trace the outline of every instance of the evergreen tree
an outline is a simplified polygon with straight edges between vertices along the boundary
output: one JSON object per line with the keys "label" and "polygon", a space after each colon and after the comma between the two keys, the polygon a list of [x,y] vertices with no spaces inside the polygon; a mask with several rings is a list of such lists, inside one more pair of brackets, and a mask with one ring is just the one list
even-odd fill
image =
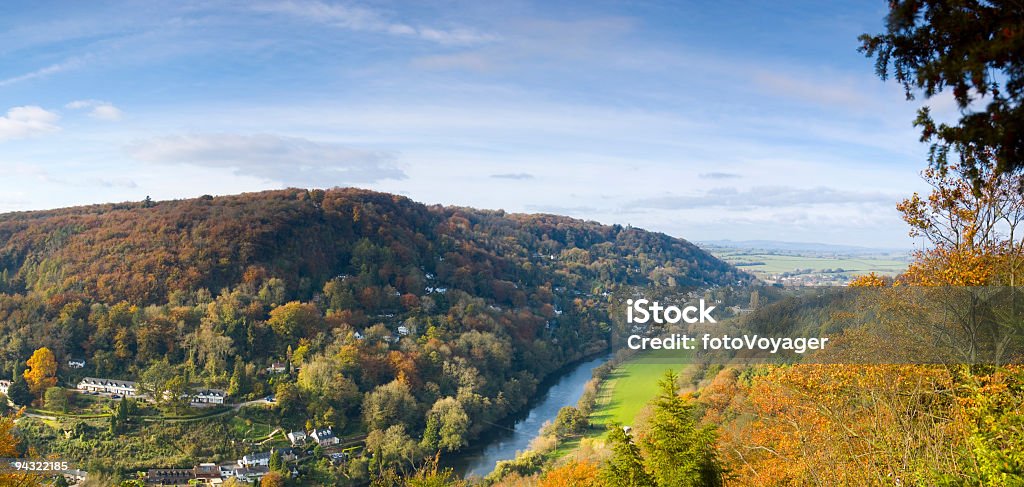
{"label": "evergreen tree", "polygon": [[668,370],[660,383],[661,394],[655,403],[649,429],[641,439],[639,445],[644,457],[645,466],[659,486],[722,486],[722,471],[714,445],[716,437],[712,429],[697,426],[693,405],[676,393],[676,374]]}
{"label": "evergreen tree", "polygon": [[8,398],[17,405],[22,406],[30,405],[34,398],[31,393],[27,383],[21,373],[16,373],[13,378],[12,383],[9,388],[8,393]]}
{"label": "evergreen tree", "polygon": [[230,379],[229,386],[226,392],[230,397],[240,397],[248,393],[250,389],[243,362],[240,357],[236,357],[234,369]]}
{"label": "evergreen tree", "polygon": [[269,461],[269,469],[272,471],[284,472],[286,471],[280,450],[274,449],[271,454]]}
{"label": "evergreen tree", "polygon": [[[955,124],[937,124],[926,106],[920,109],[915,125],[921,128],[922,140],[932,142],[929,162],[942,171],[949,165],[958,165],[972,178],[976,188],[982,186],[983,168],[994,167],[997,173],[1012,173],[1024,169],[1024,32],[1021,27],[1024,16],[1024,3],[1003,1],[891,0],[884,34],[861,36],[861,52],[876,58],[876,72],[883,80],[891,76],[904,86],[908,99],[918,92],[929,98],[950,87],[962,115]],[[951,156],[959,160],[948,161]]]}
{"label": "evergreen tree", "polygon": [[653,478],[644,468],[644,462],[639,448],[632,440],[631,436],[622,428],[617,425],[611,425],[608,435],[608,443],[612,451],[611,457],[607,460],[601,473],[601,478],[605,485],[612,487],[651,487],[655,485]]}

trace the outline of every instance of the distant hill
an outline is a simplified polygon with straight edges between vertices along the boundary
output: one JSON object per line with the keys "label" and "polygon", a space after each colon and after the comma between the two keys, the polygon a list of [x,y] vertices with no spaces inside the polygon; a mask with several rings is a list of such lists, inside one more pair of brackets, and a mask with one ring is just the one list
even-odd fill
{"label": "distant hill", "polygon": [[793,242],[769,240],[745,240],[741,241],[725,240],[698,241],[700,247],[719,247],[740,249],[767,250],[797,252],[833,253],[847,255],[855,255],[889,253],[900,253],[905,254],[909,253],[911,249],[889,248],[876,248],[859,246],[804,242]]}

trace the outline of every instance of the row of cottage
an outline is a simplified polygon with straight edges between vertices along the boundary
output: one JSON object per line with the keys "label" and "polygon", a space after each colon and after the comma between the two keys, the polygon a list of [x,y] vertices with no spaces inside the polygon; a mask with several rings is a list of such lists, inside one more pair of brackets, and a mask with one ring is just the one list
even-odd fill
{"label": "row of cottage", "polygon": [[[78,390],[85,392],[101,393],[126,397],[138,397],[141,395],[136,382],[123,380],[96,378],[86,377],[76,385]],[[194,391],[190,396],[190,403],[195,404],[225,404],[226,392],[219,389],[215,389],[201,388]]]}
{"label": "row of cottage", "polygon": [[[257,481],[268,473],[270,460],[274,450],[246,455],[234,463],[224,464],[204,463],[190,469],[173,468],[151,469],[147,472],[146,479],[147,484],[168,486],[187,485],[219,485],[229,478],[236,478],[244,483]],[[295,431],[288,433],[287,437],[294,447],[314,443],[325,447],[339,444],[340,440],[330,428],[313,429],[311,432]],[[297,451],[291,448],[278,449],[283,461],[294,461],[297,457]],[[293,476],[298,473],[293,471]]]}
{"label": "row of cottage", "polygon": [[[226,479],[235,478],[244,483],[256,482],[269,472],[269,465],[272,451],[246,455],[236,462],[227,464],[203,463],[191,468],[171,468],[151,469],[146,472],[146,483],[150,485],[172,486],[203,485],[221,485]],[[297,453],[290,448],[278,450],[283,461],[294,461],[297,457]],[[292,475],[298,474],[293,470]]]}

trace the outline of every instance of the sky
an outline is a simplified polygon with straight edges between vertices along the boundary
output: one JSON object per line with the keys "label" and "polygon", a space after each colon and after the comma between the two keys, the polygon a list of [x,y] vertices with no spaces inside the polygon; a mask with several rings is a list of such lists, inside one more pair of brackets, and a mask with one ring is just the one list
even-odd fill
{"label": "sky", "polygon": [[876,78],[872,61],[856,51],[860,33],[882,31],[886,1],[820,2],[752,1],[422,2],[228,1],[8,2],[0,4],[0,213],[95,203],[171,199],[296,187],[354,186],[405,195],[417,201],[535,213],[555,213],[607,223],[628,224],[696,241],[761,239],[908,248],[913,244],[894,206],[904,197],[927,190],[920,178],[927,152],[911,122],[918,107],[927,102],[941,115],[955,109],[948,98],[908,101],[899,85]]}

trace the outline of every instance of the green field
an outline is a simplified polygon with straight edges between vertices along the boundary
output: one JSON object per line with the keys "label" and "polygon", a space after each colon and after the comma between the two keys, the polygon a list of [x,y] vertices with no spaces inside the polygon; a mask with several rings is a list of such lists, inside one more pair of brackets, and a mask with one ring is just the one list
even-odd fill
{"label": "green field", "polygon": [[811,269],[815,271],[840,268],[844,270],[843,274],[852,275],[859,275],[873,272],[885,275],[894,275],[906,269],[908,261],[892,255],[868,256],[816,256],[788,255],[769,253],[756,253],[740,250],[715,250],[714,255],[734,265],[750,262],[761,262],[757,265],[743,265],[739,268],[752,273],[774,274],[794,271],[798,269]]}
{"label": "green field", "polygon": [[674,370],[679,373],[688,366],[683,363],[686,359],[680,356],[681,352],[673,350],[658,350],[638,354],[616,368],[600,386],[597,402],[590,418],[593,434],[597,436],[603,436],[609,424],[632,425],[636,416],[658,393],[658,382],[667,370]]}

